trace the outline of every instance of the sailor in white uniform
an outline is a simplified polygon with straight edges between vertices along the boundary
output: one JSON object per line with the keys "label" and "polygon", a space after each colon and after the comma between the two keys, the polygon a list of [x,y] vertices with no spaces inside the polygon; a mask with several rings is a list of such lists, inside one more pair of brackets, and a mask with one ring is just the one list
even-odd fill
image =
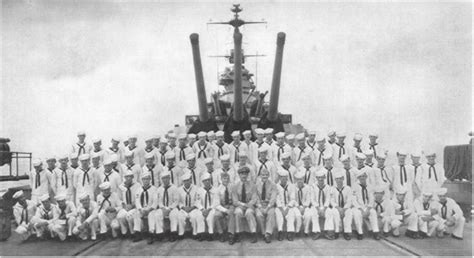
{"label": "sailor in white uniform", "polygon": [[221,167],[220,160],[221,156],[225,155],[229,155],[230,153],[229,145],[228,144],[224,142],[224,133],[223,131],[219,131],[217,132],[216,133],[216,140],[214,144],[212,145],[214,149],[213,154],[214,152],[214,162],[216,166],[216,168],[220,168]]}
{"label": "sailor in white uniform", "polygon": [[252,135],[250,130],[245,130],[242,134],[244,138],[244,140],[242,143],[247,146],[248,152],[248,156],[249,162],[253,165],[255,165],[255,163],[258,159],[258,145],[254,142],[251,141],[251,139]]}
{"label": "sailor in white uniform", "polygon": [[178,233],[181,238],[184,234],[185,230],[186,220],[189,219],[193,230],[193,236],[197,238],[199,234],[203,233],[205,229],[205,225],[204,218],[201,211],[198,208],[199,205],[198,192],[199,187],[193,184],[192,183],[192,177],[191,173],[187,170],[182,177],[183,185],[178,188],[179,201],[178,205],[179,209],[178,218]]}
{"label": "sailor in white uniform", "polygon": [[144,221],[147,221],[148,229],[146,234],[148,239],[149,244],[153,242],[154,238],[153,233],[155,233],[156,220],[158,219],[156,209],[158,205],[158,191],[157,187],[151,184],[152,175],[149,171],[142,173],[142,179],[143,185],[138,192],[136,196],[135,203],[136,211],[133,218],[134,222],[133,229],[137,237],[133,240],[136,242],[142,239],[142,233],[145,228],[144,225]]}
{"label": "sailor in white uniform", "polygon": [[188,146],[186,141],[187,135],[185,134],[179,134],[178,138],[179,143],[174,150],[175,152],[176,161],[176,165],[182,168],[186,167],[187,166],[187,162],[186,161],[189,155],[195,155],[192,148]]}
{"label": "sailor in white uniform", "polygon": [[442,237],[446,234],[447,235],[451,234],[452,238],[459,240],[463,240],[463,234],[465,222],[465,219],[463,215],[463,212],[458,204],[451,198],[447,197],[447,188],[440,188],[437,192],[438,200],[439,204],[437,205],[438,209],[438,213],[440,216],[440,222],[437,229],[437,233],[438,237]]}
{"label": "sailor in white uniform", "polygon": [[111,192],[111,187],[109,182],[105,182],[99,185],[101,192],[97,197],[98,211],[98,216],[100,227],[100,233],[102,237],[108,232],[108,228],[110,228],[112,233],[112,237],[116,238],[120,229],[120,224],[117,218],[117,214],[122,208],[122,203],[119,196],[119,193]]}
{"label": "sailor in white uniform", "polygon": [[73,228],[75,227],[76,223],[76,218],[77,214],[76,207],[72,201],[66,201],[66,195],[60,194],[55,196],[55,201],[56,199],[59,215],[57,219],[53,221],[52,231],[55,236],[58,236],[61,241],[66,240],[66,237],[71,237],[73,232]]}
{"label": "sailor in white uniform", "polygon": [[43,168],[43,162],[39,159],[33,160],[33,164],[34,170],[30,171],[29,176],[30,186],[32,190],[31,195],[31,200],[34,202],[39,204],[39,197],[43,195],[48,194],[49,195],[52,188],[52,174],[44,169]]}
{"label": "sailor in white uniform", "polygon": [[284,132],[280,132],[276,134],[275,133],[276,140],[275,144],[273,144],[271,148],[272,150],[272,155],[274,159],[275,164],[280,164],[283,152],[284,153],[289,153],[291,158],[291,152],[292,150],[290,146],[285,143],[285,134]]}
{"label": "sailor in white uniform", "polygon": [[157,159],[157,156],[152,153],[149,153],[145,154],[145,164],[142,169],[143,173],[145,172],[149,172],[150,174],[151,180],[151,184],[156,187],[159,187],[160,183],[160,172],[161,174],[164,169],[162,165],[161,167],[161,163],[156,163]]}
{"label": "sailor in white uniform", "polygon": [[120,176],[124,177],[124,175],[128,172],[126,171],[131,171],[133,173],[134,177],[134,182],[139,182],[141,185],[141,178],[142,170],[140,164],[135,162],[135,155],[133,151],[126,151],[124,156],[125,156],[126,161],[124,165],[123,163],[121,166],[122,167],[121,172],[124,173]]}
{"label": "sailor in white uniform", "polygon": [[128,230],[133,236],[134,240],[139,239],[139,234],[135,234],[134,227],[134,218],[137,211],[136,206],[136,199],[139,198],[139,194],[142,188],[140,184],[133,180],[133,178],[135,175],[131,170],[127,170],[124,175],[124,181],[119,187],[119,191],[121,196],[122,206],[123,207],[119,212],[118,210],[117,219],[120,225],[122,236],[126,235]]}
{"label": "sailor in white uniform", "polygon": [[13,196],[13,198],[16,202],[13,208],[13,213],[17,226],[15,232],[21,236],[22,240],[27,240],[30,236],[34,234],[35,232],[34,224],[32,223],[32,219],[36,212],[37,204],[30,200],[27,200],[22,190],[16,192]]}
{"label": "sailor in white uniform", "polygon": [[119,146],[120,142],[120,137],[116,136],[113,136],[111,140],[111,146],[107,149],[105,150],[107,158],[109,158],[112,156],[110,155],[116,154],[118,159],[118,162],[122,163],[125,162],[124,155],[124,149],[123,149]]}
{"label": "sailor in white uniform", "polygon": [[178,210],[179,196],[178,187],[171,183],[171,175],[169,170],[165,170],[160,176],[161,176],[162,185],[158,188],[157,192],[158,202],[158,207],[156,211],[155,230],[155,240],[161,240],[163,236],[163,227],[164,219],[168,218],[170,222],[170,231],[169,238],[171,242],[176,241],[178,233],[178,228],[179,208]]}
{"label": "sailor in white uniform", "polygon": [[62,194],[66,195],[67,201],[74,201],[74,192],[75,190],[73,184],[74,170],[68,166],[68,155],[63,155],[58,158],[60,164],[54,171],[51,180],[52,187],[54,191],[55,195]]}
{"label": "sailor in white uniform", "polygon": [[59,216],[59,212],[57,206],[51,203],[50,198],[48,194],[43,194],[39,199],[40,203],[38,207],[34,216],[31,221],[33,223],[36,233],[37,237],[42,239],[50,237],[53,238],[54,234],[52,230],[54,225],[53,223]]}
{"label": "sailor in white uniform", "polygon": [[314,164],[315,160],[314,152],[312,151],[310,147],[306,146],[306,143],[304,133],[301,133],[296,135],[296,140],[298,144],[298,146],[293,149],[292,158],[294,166],[298,168],[303,164],[302,158],[303,154],[306,154],[310,156],[312,161],[312,164]]}
{"label": "sailor in white uniform", "polygon": [[72,147],[70,153],[75,153],[77,156],[78,157],[83,154],[89,154],[92,150],[92,146],[89,144],[85,142],[86,134],[84,131],[80,131],[77,133],[78,141],[78,142],[74,144],[72,144]]}
{"label": "sailor in white uniform", "polygon": [[446,180],[445,173],[444,169],[443,169],[442,165],[436,163],[436,153],[428,151],[424,154],[427,160],[427,164],[423,164],[422,173],[420,180],[420,182],[422,189],[420,190],[429,189],[436,189],[441,187]]}
{"label": "sailor in white uniform", "polygon": [[229,145],[229,149],[230,159],[232,164],[235,164],[239,162],[239,152],[243,152],[248,153],[248,149],[246,145],[241,142],[241,136],[239,131],[233,131],[231,135],[233,139],[233,140]]}
{"label": "sailor in white uniform", "polygon": [[98,212],[99,208],[98,204],[90,199],[88,194],[84,193],[83,195],[79,196],[80,203],[77,208],[77,215],[76,222],[75,226],[73,230],[73,234],[78,236],[81,239],[86,241],[90,234],[91,240],[95,241],[97,237],[96,235],[99,228]]}
{"label": "sailor in white uniform", "polygon": [[79,158],[81,165],[74,173],[73,184],[76,190],[76,198],[75,203],[79,203],[78,197],[84,193],[88,193],[92,200],[94,196],[94,188],[96,185],[94,176],[91,172],[90,163],[90,154],[82,154]]}

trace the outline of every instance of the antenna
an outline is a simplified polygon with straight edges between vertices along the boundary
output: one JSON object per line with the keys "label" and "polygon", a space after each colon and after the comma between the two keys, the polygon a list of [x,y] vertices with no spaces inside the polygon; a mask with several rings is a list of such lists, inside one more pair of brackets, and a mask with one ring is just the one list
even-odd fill
{"label": "antenna", "polygon": [[261,21],[245,21],[239,18],[239,13],[244,10],[240,6],[240,4],[234,4],[232,9],[231,7],[230,11],[234,13],[234,19],[232,19],[226,22],[209,22],[206,24],[211,25],[229,25],[233,27],[235,31],[239,31],[239,27],[240,27],[247,24],[267,24],[267,22],[263,20]]}

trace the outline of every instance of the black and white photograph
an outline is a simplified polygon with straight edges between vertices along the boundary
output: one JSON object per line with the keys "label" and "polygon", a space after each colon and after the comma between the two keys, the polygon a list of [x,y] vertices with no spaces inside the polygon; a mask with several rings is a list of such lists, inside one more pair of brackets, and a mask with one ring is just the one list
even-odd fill
{"label": "black and white photograph", "polygon": [[350,256],[473,257],[472,148],[474,144],[472,62],[472,1],[420,1],[234,0],[212,1],[196,0],[1,0],[0,173],[0,256]]}

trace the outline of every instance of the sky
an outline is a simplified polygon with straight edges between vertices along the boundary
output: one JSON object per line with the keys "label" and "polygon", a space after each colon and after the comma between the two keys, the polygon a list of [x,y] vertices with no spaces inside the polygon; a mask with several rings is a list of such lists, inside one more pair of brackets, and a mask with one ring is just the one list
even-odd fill
{"label": "sky", "polygon": [[[225,68],[226,60],[209,58],[208,55],[225,54],[232,46],[232,29],[227,26],[207,26],[207,21],[228,21],[231,17],[231,1],[208,2],[122,1],[34,1],[4,0],[2,4],[2,81],[0,91],[0,137],[10,137],[12,150],[33,152],[34,157],[64,154],[76,139],[77,130],[86,130],[89,139],[99,137],[107,147],[113,134],[123,138],[132,133],[143,137],[155,134],[163,134],[177,124],[183,125],[185,114],[198,114],[197,98],[189,35],[199,32],[201,51],[207,95],[218,89],[217,72]],[[261,53],[267,56],[247,61],[247,66],[252,73],[257,68],[257,90],[270,90],[277,32],[283,31],[287,35],[283,60],[279,112],[293,114],[293,123],[302,123],[307,129],[325,132],[332,130],[347,132],[349,141],[354,133],[378,132],[381,145],[393,154],[398,150],[434,150],[441,154],[445,145],[467,144],[472,126],[472,31],[471,2],[300,2],[260,1],[256,3],[242,1],[242,20],[266,21],[268,25],[249,25],[242,28],[245,53]]]}

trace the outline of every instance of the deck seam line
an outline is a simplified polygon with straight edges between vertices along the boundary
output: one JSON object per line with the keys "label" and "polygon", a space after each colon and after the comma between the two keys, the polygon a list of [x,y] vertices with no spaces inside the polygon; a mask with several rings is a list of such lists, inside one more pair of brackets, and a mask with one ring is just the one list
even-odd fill
{"label": "deck seam line", "polygon": [[421,255],[399,244],[384,237],[382,237],[381,240],[383,240],[385,242],[395,246],[415,256],[420,257],[421,257]]}

